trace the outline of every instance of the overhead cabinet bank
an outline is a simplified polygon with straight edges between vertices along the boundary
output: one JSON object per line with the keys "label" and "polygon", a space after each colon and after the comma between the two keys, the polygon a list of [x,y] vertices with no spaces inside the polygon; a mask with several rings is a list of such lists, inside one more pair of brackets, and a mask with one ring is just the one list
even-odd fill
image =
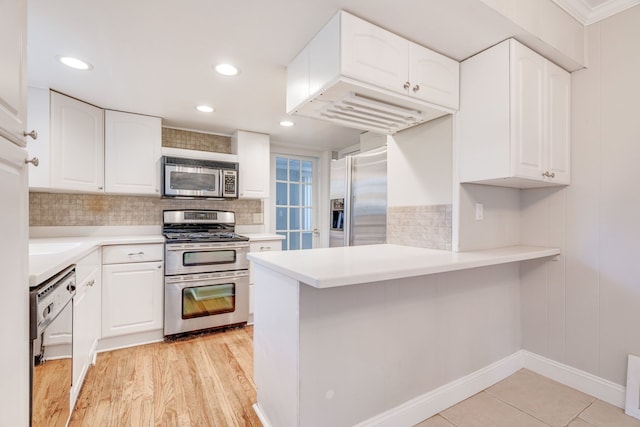
{"label": "overhead cabinet bank", "polygon": [[39,158],[38,166],[30,165],[29,178],[30,188],[48,191],[68,191],[88,193],[137,194],[159,194],[159,169],[161,142],[161,118],[103,109],[48,89],[29,88],[29,125],[38,131],[39,138],[28,143],[29,156]]}
{"label": "overhead cabinet bank", "polygon": [[286,105],[288,113],[318,118],[348,127],[385,133],[392,133],[453,112],[459,107],[459,63],[451,59],[341,10],[329,21],[309,43],[287,66],[287,90]]}

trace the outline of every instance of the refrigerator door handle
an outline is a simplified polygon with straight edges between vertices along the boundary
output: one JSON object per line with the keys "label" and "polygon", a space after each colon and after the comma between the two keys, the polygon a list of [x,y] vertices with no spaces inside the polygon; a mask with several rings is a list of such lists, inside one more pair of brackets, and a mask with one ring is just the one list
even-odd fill
{"label": "refrigerator door handle", "polygon": [[344,209],[344,246],[351,246],[351,230],[352,218],[351,214],[352,200],[352,156],[345,156],[346,182],[345,188]]}

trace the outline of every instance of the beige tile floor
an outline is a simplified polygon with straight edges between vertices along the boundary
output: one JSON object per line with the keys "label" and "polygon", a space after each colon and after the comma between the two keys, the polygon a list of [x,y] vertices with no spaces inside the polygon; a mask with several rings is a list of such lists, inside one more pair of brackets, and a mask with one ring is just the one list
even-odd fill
{"label": "beige tile floor", "polygon": [[527,370],[523,369],[491,387],[463,401],[420,423],[416,427],[594,427],[640,427],[640,420],[625,415],[623,410],[588,395]]}

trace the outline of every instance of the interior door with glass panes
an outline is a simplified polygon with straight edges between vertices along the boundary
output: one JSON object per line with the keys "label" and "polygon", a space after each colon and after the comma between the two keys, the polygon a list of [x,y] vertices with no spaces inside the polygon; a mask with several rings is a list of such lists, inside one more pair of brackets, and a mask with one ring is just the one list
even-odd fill
{"label": "interior door with glass panes", "polygon": [[273,154],[272,159],[272,168],[275,172],[275,197],[275,233],[284,236],[282,243],[282,250],[310,249],[317,246],[318,233],[316,224],[318,216],[317,211],[317,159],[309,157],[293,156],[284,154]]}

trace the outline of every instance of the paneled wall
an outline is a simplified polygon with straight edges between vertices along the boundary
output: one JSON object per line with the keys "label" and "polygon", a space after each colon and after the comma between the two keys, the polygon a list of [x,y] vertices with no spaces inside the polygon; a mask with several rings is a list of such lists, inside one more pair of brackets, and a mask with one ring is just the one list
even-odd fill
{"label": "paneled wall", "polygon": [[521,197],[522,242],[561,247],[562,254],[558,261],[547,265],[531,262],[521,266],[523,348],[554,359],[622,385],[626,384],[626,365],[629,352],[640,356],[640,264],[637,257],[640,240],[640,192],[637,188],[640,178],[640,123],[637,104],[640,97],[640,57],[637,50],[640,37],[640,5],[588,27],[587,39],[590,68],[574,72],[572,78],[572,185],[563,189],[523,190]]}
{"label": "paneled wall", "polygon": [[[48,193],[30,192],[30,226],[89,226],[158,225],[162,223],[161,214],[163,209],[184,209],[189,208],[230,210],[236,212],[236,224],[241,225],[253,225],[262,223],[254,222],[254,218],[262,218],[263,210],[263,202],[258,200],[215,201],[166,199],[150,196],[136,196],[60,193]],[[162,146],[169,147],[214,152],[231,153],[230,137],[169,128],[162,128]]]}

